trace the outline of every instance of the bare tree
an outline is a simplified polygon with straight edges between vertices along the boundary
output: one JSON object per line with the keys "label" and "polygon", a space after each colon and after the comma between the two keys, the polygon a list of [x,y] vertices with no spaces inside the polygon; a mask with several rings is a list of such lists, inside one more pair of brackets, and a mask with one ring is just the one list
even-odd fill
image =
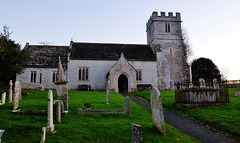
{"label": "bare tree", "polygon": [[40,42],[39,43],[39,44],[44,45],[51,45],[53,43],[46,41],[42,41]]}
{"label": "bare tree", "polygon": [[14,32],[10,32],[10,30],[9,32],[10,26],[7,26],[6,23],[3,27],[3,32],[1,32],[0,36],[4,36],[5,37],[9,40],[10,39],[10,35]]}
{"label": "bare tree", "polygon": [[188,61],[189,59],[193,54],[191,44],[189,42],[189,38],[186,28],[182,28],[182,32],[183,46],[184,50],[185,60]]}
{"label": "bare tree", "polygon": [[221,80],[223,81],[227,80],[228,75],[229,71],[229,69],[227,68],[222,68],[221,71]]}

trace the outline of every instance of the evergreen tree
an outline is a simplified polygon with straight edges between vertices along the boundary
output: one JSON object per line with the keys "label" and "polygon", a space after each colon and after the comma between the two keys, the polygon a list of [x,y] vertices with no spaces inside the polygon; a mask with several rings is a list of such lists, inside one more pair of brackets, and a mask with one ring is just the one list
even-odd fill
{"label": "evergreen tree", "polygon": [[9,28],[6,29],[6,26],[4,26],[4,33],[1,33],[0,36],[0,86],[7,85],[8,85],[9,81],[11,80],[15,81],[16,75],[17,74],[22,73],[23,69],[23,65],[28,61],[28,55],[26,51],[22,50],[20,44],[16,43],[10,39],[8,30]]}
{"label": "evergreen tree", "polygon": [[221,81],[221,76],[220,72],[218,68],[212,61],[213,60],[211,60],[207,58],[198,58],[200,59],[195,59],[192,63],[192,78],[193,82],[198,82],[199,78],[201,78],[205,79],[206,82],[213,82],[211,81],[215,78],[219,80],[217,81]]}

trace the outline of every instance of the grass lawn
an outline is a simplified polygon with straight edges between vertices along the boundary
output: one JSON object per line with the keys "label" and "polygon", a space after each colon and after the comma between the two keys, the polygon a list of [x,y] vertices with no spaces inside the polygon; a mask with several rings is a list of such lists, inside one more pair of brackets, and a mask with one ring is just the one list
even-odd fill
{"label": "grass lawn", "polygon": [[[181,115],[187,117],[191,119],[196,120],[215,128],[216,129],[224,131],[236,136],[240,136],[240,97],[234,97],[233,95],[235,91],[240,91],[240,88],[230,88],[228,89],[229,93],[230,104],[225,105],[211,106],[206,106],[197,108],[189,109],[183,106],[180,106],[180,108],[175,108],[174,104],[175,100],[175,92],[166,90],[164,91],[160,91],[161,94],[163,99],[163,105],[164,107]],[[146,90],[137,92],[133,93],[130,94],[134,95],[137,95],[142,97],[148,100],[150,100],[150,90]]]}
{"label": "grass lawn", "polygon": [[[183,133],[174,127],[168,124],[165,124],[167,136],[163,136],[151,127],[153,126],[151,113],[150,113],[144,108],[132,101],[130,102],[131,110],[131,114],[104,114],[82,115],[77,115],[77,108],[86,108],[82,105],[87,102],[92,103],[92,109],[123,109],[123,96],[117,93],[110,93],[110,104],[105,104],[105,92],[97,92],[69,91],[69,110],[68,114],[62,117],[62,122],[55,125],[56,132],[52,133],[47,133],[46,138],[46,142],[93,142],[121,142],[126,143],[131,142],[131,123],[135,123],[142,126],[143,141],[147,143],[154,142],[154,143],[161,142],[198,142],[197,140]],[[27,142],[40,142],[41,136],[41,130],[43,126],[47,127],[47,116],[27,115],[17,115],[11,113],[12,107],[12,103],[6,102],[5,105],[0,106],[0,129],[4,129],[5,131],[2,137],[2,142],[6,143],[18,142],[16,143]],[[24,90],[23,99],[20,100],[19,109],[43,110],[47,110],[47,95],[48,91]],[[54,93],[54,100],[57,96],[55,90]]]}

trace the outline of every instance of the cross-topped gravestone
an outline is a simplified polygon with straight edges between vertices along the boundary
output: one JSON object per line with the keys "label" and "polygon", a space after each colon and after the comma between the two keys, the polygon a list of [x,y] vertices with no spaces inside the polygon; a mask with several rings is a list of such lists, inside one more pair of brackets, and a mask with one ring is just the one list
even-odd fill
{"label": "cross-topped gravestone", "polygon": [[151,102],[152,116],[154,125],[157,129],[158,130],[164,135],[167,133],[165,132],[164,117],[162,104],[162,100],[161,95],[158,89],[154,87],[153,88],[151,91],[150,98],[151,96]]}

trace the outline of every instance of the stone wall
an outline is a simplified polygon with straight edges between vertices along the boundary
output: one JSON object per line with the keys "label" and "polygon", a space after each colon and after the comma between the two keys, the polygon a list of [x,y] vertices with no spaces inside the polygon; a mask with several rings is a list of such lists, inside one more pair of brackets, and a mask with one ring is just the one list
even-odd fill
{"label": "stone wall", "polygon": [[[21,74],[16,76],[16,80],[20,82],[22,84],[22,88],[27,89],[41,89],[43,84],[44,89],[56,89],[57,86],[52,82],[53,74],[53,72],[57,72],[57,68],[25,68],[24,72]],[[31,71],[35,71],[37,72],[36,77],[36,83],[32,82],[31,81]],[[40,73],[42,73],[42,86],[40,83]]]}

